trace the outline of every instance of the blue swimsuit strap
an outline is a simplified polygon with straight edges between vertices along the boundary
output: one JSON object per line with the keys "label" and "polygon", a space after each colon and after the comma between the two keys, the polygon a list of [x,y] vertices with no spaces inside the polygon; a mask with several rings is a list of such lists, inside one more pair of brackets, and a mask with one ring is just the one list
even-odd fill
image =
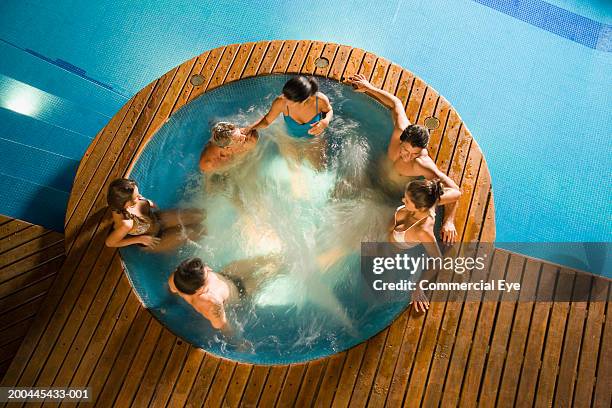
{"label": "blue swimsuit strap", "polygon": [[313,117],[312,119],[307,122],[303,123],[299,123],[294,119],[290,116],[289,108],[287,105],[287,113],[286,117],[292,120],[296,125],[301,126],[308,124],[309,124],[314,121],[313,120],[317,121],[320,120],[319,117],[322,113],[318,111],[318,97],[315,93],[315,105],[316,113]]}

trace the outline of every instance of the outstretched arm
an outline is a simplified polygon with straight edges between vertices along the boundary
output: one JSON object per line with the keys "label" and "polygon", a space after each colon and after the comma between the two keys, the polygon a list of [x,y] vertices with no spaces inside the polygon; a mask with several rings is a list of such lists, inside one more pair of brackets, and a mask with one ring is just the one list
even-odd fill
{"label": "outstretched arm", "polygon": [[245,133],[248,133],[252,130],[256,129],[260,129],[268,127],[278,117],[282,111],[285,103],[283,97],[279,96],[274,100],[270,109],[264,116],[254,123],[250,125],[245,128]]}
{"label": "outstretched arm", "polygon": [[354,87],[357,92],[363,92],[377,99],[385,106],[391,110],[395,127],[400,129],[403,131],[410,123],[407,117],[401,100],[394,95],[382,89],[374,87],[362,74],[357,74],[348,79],[348,82]]}

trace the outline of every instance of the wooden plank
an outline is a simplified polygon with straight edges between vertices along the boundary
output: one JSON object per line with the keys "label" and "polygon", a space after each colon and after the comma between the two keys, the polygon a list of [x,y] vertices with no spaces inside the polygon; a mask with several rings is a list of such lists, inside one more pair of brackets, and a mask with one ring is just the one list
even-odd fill
{"label": "wooden plank", "polygon": [[[109,270],[106,262],[102,257],[94,267],[74,307],[68,311],[68,316],[63,327],[58,328],[58,341],[53,346],[45,362],[40,362],[41,368],[39,376],[41,386],[50,386],[56,377],[64,384],[68,384],[81,360],[86,347],[90,340],[93,333],[98,327],[101,317],[107,308],[113,311],[112,317],[117,316],[129,292],[129,284],[124,288],[117,287],[123,274],[120,263],[119,254],[115,253]],[[28,381],[28,377],[24,375],[21,380]],[[108,253],[113,253],[109,248]]]}
{"label": "wooden plank", "polygon": [[254,366],[244,391],[241,402],[241,406],[250,407],[257,407],[258,402],[262,391],[270,370],[270,367],[266,366]]}
{"label": "wooden plank", "polygon": [[25,257],[20,260],[2,268],[0,268],[0,285],[20,275],[38,267],[42,267],[47,264],[57,262],[64,259],[64,241],[60,241],[49,247],[39,251],[30,253]]}
{"label": "wooden plank", "polygon": [[[498,394],[500,381],[504,363],[509,346],[508,345],[513,320],[515,313],[518,296],[517,292],[513,291],[511,292],[504,292],[498,307],[497,316],[490,345],[484,378],[480,389],[479,400],[479,405],[487,407],[491,407],[495,405]],[[525,258],[512,255],[509,260],[506,273],[506,281],[511,282],[521,282],[525,262]]]}
{"label": "wooden plank", "polygon": [[11,361],[14,355],[19,347],[21,343],[21,338],[18,339],[0,346],[0,364],[4,363],[8,361]]}
{"label": "wooden plank", "polygon": [[549,318],[557,275],[557,269],[551,265],[544,263],[541,268],[536,301],[534,305],[523,361],[516,398],[516,402],[517,406],[532,406],[536,391],[537,378],[541,364],[541,359]]}
{"label": "wooden plank", "polygon": [[239,44],[234,44],[226,46],[220,61],[215,70],[212,78],[208,86],[207,85],[207,90],[211,90],[216,88],[225,83],[226,75],[227,75],[236,55],[237,55],[239,48]]}
{"label": "wooden plank", "polygon": [[[189,101],[192,100],[191,96],[195,89],[206,85],[206,79],[203,84],[195,86],[191,83],[191,78],[195,75],[202,75],[203,70],[207,63],[210,55],[210,51],[206,51],[206,52],[197,57],[194,65],[189,75],[188,74],[189,79],[184,86],[179,96],[176,100],[174,108],[173,108],[170,116],[172,115]],[[129,171],[131,172],[131,168]]]}
{"label": "wooden plank", "polygon": [[372,387],[383,349],[385,348],[389,332],[389,329],[385,329],[372,338],[367,343],[367,348],[356,379],[352,394],[350,398],[350,403],[346,406],[355,407],[366,407],[368,398],[372,391]]}
{"label": "wooden plank", "polygon": [[390,93],[395,94],[396,91],[403,72],[403,69],[399,66],[395,64],[391,64],[388,70],[382,89]]}
{"label": "wooden plank", "polygon": [[[431,294],[431,299],[430,306],[424,317],[424,322],[417,348],[410,373],[410,378],[404,399],[411,404],[419,405],[421,403],[425,389],[427,375],[430,369],[435,350],[436,342],[447,303],[446,302],[448,294],[444,291],[436,291]],[[450,282],[454,274],[453,272],[447,273],[440,271],[436,277],[436,282]]]}
{"label": "wooden plank", "polygon": [[62,237],[52,233],[45,233],[45,234],[26,243],[16,248],[6,251],[0,258],[0,270],[27,257],[31,254],[51,247],[63,241]]}
{"label": "wooden plank", "polygon": [[143,340],[140,345],[125,377],[118,394],[115,399],[114,406],[130,406],[133,399],[152,357],[156,352],[159,346],[159,341],[161,340],[162,328],[161,324],[156,319],[151,319],[144,336]]}
{"label": "wooden plank", "polygon": [[366,400],[367,404],[373,406],[383,406],[385,402],[393,376],[396,361],[398,361],[401,344],[408,318],[408,313],[402,312],[398,318],[394,321],[390,327],[384,349],[380,358],[379,368],[376,373],[372,392]]}
{"label": "wooden plank", "polygon": [[439,98],[439,94],[432,88],[428,86],[425,92],[424,98],[419,111],[418,112],[414,123],[424,126],[425,119],[435,115],[435,112]]}
{"label": "wooden plank", "polygon": [[245,68],[248,60],[255,45],[256,44],[252,42],[240,45],[239,49],[230,68],[226,77],[224,83],[228,83],[240,79]]}
{"label": "wooden plank", "polygon": [[[441,397],[441,406],[458,406],[459,398],[470,351],[472,346],[475,329],[483,299],[481,294],[470,292],[465,297],[461,314],[459,318],[457,332],[452,349],[449,354],[448,368],[445,375],[444,384]],[[489,247],[485,246],[478,249],[477,256],[486,256],[484,269],[474,269],[467,272],[473,281],[488,280],[493,258],[492,254]],[[426,398],[430,398],[435,401],[440,399],[438,386],[435,383],[430,392],[429,397],[426,393]],[[429,376],[434,378],[437,374],[432,367],[432,374]],[[440,369],[443,369],[445,365],[441,365]]]}
{"label": "wooden plank", "polygon": [[438,127],[430,131],[430,138],[427,149],[431,158],[435,161],[436,158],[440,149],[444,131],[447,127],[452,107],[444,97],[440,96],[437,103],[433,116],[439,119],[440,123]]}
{"label": "wooden plank", "polygon": [[[480,237],[480,242],[485,243],[490,243],[495,242],[496,231],[495,228],[495,218],[494,201],[492,191],[490,191],[488,197],[488,202]],[[482,165],[486,166],[486,163],[483,157],[483,164]]]}
{"label": "wooden plank", "polygon": [[304,374],[305,374],[307,365],[303,363],[298,364],[291,364],[289,367],[284,384],[279,394],[277,405],[279,407],[288,407],[295,406],[295,402]]}
{"label": "wooden plank", "polygon": [[149,407],[167,407],[173,391],[181,369],[191,348],[190,344],[178,339],[177,340],[174,347],[160,378],[159,382],[155,388],[155,392]]}
{"label": "wooden plank", "polygon": [[372,54],[373,53],[366,52],[362,60],[361,65],[358,72],[366,77],[366,79],[370,80],[376,63],[377,59],[376,55]]}
{"label": "wooden plank", "polygon": [[287,69],[295,51],[297,46],[297,40],[288,40],[284,42],[277,59],[272,69],[272,73],[279,73],[277,74],[285,73]]}
{"label": "wooden plank", "polygon": [[0,240],[4,239],[18,233],[23,230],[30,227],[32,225],[18,220],[8,219],[10,220],[0,225]]}
{"label": "wooden plank", "polygon": [[[606,318],[601,340],[600,353],[597,367],[595,388],[593,396],[593,406],[602,408],[610,406],[612,397],[612,314],[612,302],[606,301]],[[610,296],[610,291],[607,295]]]}
{"label": "wooden plank", "polygon": [[313,41],[302,40],[298,42],[295,51],[287,68],[285,73],[292,74],[296,74],[300,72],[303,65],[305,61],[310,48]]}
{"label": "wooden plank", "polygon": [[338,49],[338,44],[328,43],[325,46],[321,55],[321,58],[326,58],[330,63],[325,67],[316,67],[313,75],[320,76],[327,76],[329,73],[335,57],[335,55]]}
{"label": "wooden plank", "polygon": [[[74,387],[90,386],[95,390],[101,390],[109,371],[110,371],[127,333],[140,307],[139,303],[133,291],[131,291],[123,274],[121,279],[101,320],[77,368],[69,382],[64,382],[59,376],[53,384],[57,386],[68,383]],[[123,292],[123,287],[127,287],[127,298]],[[68,372],[66,377],[73,373]]]}
{"label": "wooden plank", "polygon": [[318,41],[313,41],[306,57],[300,73],[307,75],[312,75],[315,71],[316,67],[315,62],[316,60],[321,54],[325,45],[325,43]]}
{"label": "wooden plank", "polygon": [[8,344],[16,340],[23,338],[27,332],[32,322],[31,318],[30,320],[24,320],[16,324],[9,330],[2,333],[3,335],[0,341],[0,346]]}
{"label": "wooden plank", "polygon": [[188,80],[187,88],[192,88],[188,98],[187,103],[195,99],[207,91],[216,71],[225,50],[225,47],[219,47],[210,51],[205,63],[202,68],[199,75],[203,76],[203,83],[193,88]]}
{"label": "wooden plank", "polygon": [[164,328],[157,347],[151,358],[139,385],[138,390],[130,406],[141,407],[148,406],[152,397],[161,374],[166,364],[174,345],[179,341],[171,332]]}
{"label": "wooden plank", "polygon": [[3,313],[7,313],[28,303],[32,299],[45,296],[44,295],[49,289],[55,278],[55,275],[51,275],[25,288],[20,291],[0,299],[0,309]]}
{"label": "wooden plank", "polygon": [[356,48],[351,48],[350,55],[348,59],[343,72],[340,79],[342,81],[346,80],[358,72],[365,54],[364,50]]}
{"label": "wooden plank", "polygon": [[425,95],[427,88],[427,84],[419,78],[415,77],[414,81],[408,102],[406,108],[406,114],[411,124],[412,123],[416,123],[421,106],[424,100]]}
{"label": "wooden plank", "polygon": [[30,299],[19,307],[10,312],[0,315],[0,338],[6,335],[6,331],[16,324],[20,323],[26,320],[32,320],[38,311],[42,303],[43,295]]}
{"label": "wooden plank", "polygon": [[409,381],[411,368],[414,361],[416,350],[421,333],[424,320],[424,315],[420,314],[412,313],[413,309],[411,308],[404,312],[408,315],[408,320],[402,341],[398,358],[396,363],[394,372],[386,401],[386,406],[402,406],[405,393]]}
{"label": "wooden plank", "polygon": [[[489,291],[485,296],[484,300],[481,306],[476,328],[470,353],[468,359],[468,364],[463,379],[463,385],[460,396],[460,406],[475,406],[477,400],[478,392],[485,363],[486,355],[489,345],[489,339],[493,329],[493,325],[498,304],[498,294]],[[495,251],[493,257],[490,273],[490,280],[494,280],[503,279],[506,271],[506,264],[508,260],[508,254],[501,251]]]}
{"label": "wooden plank", "polygon": [[319,406],[326,407],[331,406],[340,378],[340,376],[343,370],[343,366],[348,357],[348,352],[343,352],[334,355],[329,358],[326,368],[320,383],[315,401],[315,406]]}
{"label": "wooden plank", "polygon": [[553,305],[546,338],[546,342],[544,351],[542,364],[536,388],[537,389],[535,406],[552,406],[558,370],[558,365],[565,332],[565,325],[569,309],[569,302],[566,300],[570,299],[573,287],[574,277],[574,273],[560,269],[555,294],[555,301]]}
{"label": "wooden plank", "polygon": [[[596,377],[597,358],[600,353],[600,344],[603,325],[605,317],[604,313],[605,311],[606,303],[597,298],[599,293],[608,293],[609,287],[609,281],[602,278],[594,278],[593,287],[593,291],[588,309],[588,315],[586,320],[582,346],[578,370],[574,400],[586,406],[591,406]],[[604,354],[606,351],[602,349],[601,353]]]}
{"label": "wooden plank", "polygon": [[311,406],[316,396],[317,396],[319,383],[329,360],[334,358],[333,356],[329,358],[319,359],[308,363],[299,391],[296,398],[294,407],[302,407]]}
{"label": "wooden plank", "polygon": [[335,381],[324,383],[322,384],[319,396],[321,403],[326,406],[325,402],[329,401],[333,401],[332,406],[337,407],[344,407],[348,406],[354,387],[367,347],[367,342],[363,342],[348,350],[346,358],[340,374],[340,378],[336,386]]}
{"label": "wooden plank", "polygon": [[[482,154],[479,149],[471,147],[468,149],[469,153],[463,169],[463,175],[458,183],[461,189],[462,193],[457,205],[457,209],[455,217],[455,224],[460,241],[469,242],[466,238],[466,230],[475,218],[482,219],[482,214],[477,212],[485,207],[481,203],[474,205],[474,201],[481,197],[480,194],[474,194],[477,188],[479,193],[484,190],[488,191],[490,185],[486,183],[488,175],[485,168],[481,173]],[[484,185],[478,185],[479,180],[479,176],[485,180],[480,180]],[[453,173],[451,177],[457,178],[457,175]]]}
{"label": "wooden plank", "polygon": [[335,80],[340,81],[342,80],[344,70],[348,62],[349,57],[351,53],[351,46],[339,46],[335,57],[331,66],[328,77]]}
{"label": "wooden plank", "polygon": [[264,56],[270,43],[267,41],[262,41],[256,43],[252,52],[249,58],[245,68],[242,74],[242,78],[246,78],[251,77],[256,75],[258,71]]}
{"label": "wooden plank", "polygon": [[[539,272],[541,267],[540,263],[530,259],[526,260],[519,297],[519,303],[517,304],[504,367],[499,389],[497,392],[497,400],[506,405],[513,406],[514,404],[522,368],[526,345],[531,323],[531,318],[538,285]],[[512,259],[520,257],[513,255]]]}
{"label": "wooden plank", "polygon": [[405,107],[410,97],[415,78],[413,74],[403,68],[400,78],[395,94],[402,102]]}
{"label": "wooden plank", "polygon": [[272,366],[268,375],[261,395],[257,405],[259,407],[272,407],[276,405],[276,401],[283,384],[288,371],[288,366]]}
{"label": "wooden plank", "polygon": [[[440,402],[450,359],[454,349],[457,330],[465,296],[465,293],[458,293],[453,291],[448,298],[444,315],[439,331],[429,372],[425,384],[425,388],[422,400],[423,406],[438,406]],[[466,271],[465,275],[453,274],[452,282],[462,282],[467,281],[466,275],[473,271]]]}
{"label": "wooden plank", "polygon": [[[53,262],[48,263],[23,273],[9,280],[5,281],[0,284],[0,299],[15,294],[19,294],[24,289],[30,286],[57,274],[57,272],[63,261],[64,260],[60,257]],[[1,308],[0,310],[0,315],[4,312]]]}
{"label": "wooden plank", "polygon": [[8,251],[26,243],[47,233],[52,234],[61,240],[63,237],[62,235],[56,232],[49,231],[44,228],[40,226],[35,225],[31,225],[26,228],[21,230],[17,233],[12,234],[0,239],[0,257],[4,253]]}
{"label": "wooden plank", "polygon": [[220,362],[220,363],[205,401],[205,405],[208,407],[221,407],[228,386],[236,366],[235,362],[223,359]]}
{"label": "wooden plank", "polygon": [[592,281],[591,275],[584,273],[576,273],[574,288],[566,329],[567,334],[564,339],[556,387],[556,391],[554,399],[554,405],[559,406],[575,406],[583,403],[583,401],[577,400],[573,404],[573,397],[580,352],[582,344],[584,326],[587,315],[587,300],[583,298],[585,293],[589,293]]}
{"label": "wooden plank", "polygon": [[1,225],[8,222],[13,221],[14,219],[8,216],[7,216],[0,214],[0,225]]}
{"label": "wooden plank", "polygon": [[382,58],[378,58],[374,66],[370,81],[372,85],[378,88],[382,88],[384,84],[388,70],[391,65],[390,61]]}
{"label": "wooden plank", "polygon": [[109,407],[113,406],[114,402],[117,397],[122,385],[127,378],[126,376],[130,370],[131,366],[139,348],[143,346],[142,342],[151,322],[151,315],[143,309],[140,309],[137,314],[143,314],[143,316],[137,316],[134,321],[126,337],[126,340],[119,353],[118,357],[96,399],[96,403],[100,406]]}
{"label": "wooden plank", "polygon": [[268,47],[257,72],[258,75],[263,75],[270,74],[275,63],[279,55],[283,45],[283,41],[275,40],[271,41]]}
{"label": "wooden plank", "polygon": [[451,159],[455,150],[457,140],[461,135],[465,135],[462,124],[457,115],[452,111],[451,111],[445,128],[443,132],[441,144],[435,160],[437,165],[442,171],[447,172],[451,169]]}
{"label": "wooden plank", "polygon": [[219,365],[220,359],[210,355],[207,355],[196,376],[196,379],[192,387],[184,407],[200,407],[205,399],[217,370]]}
{"label": "wooden plank", "polygon": [[[237,363],[236,367],[224,397],[223,406],[235,407],[239,407],[247,383],[253,369],[253,365],[249,364]],[[180,404],[171,405],[172,406],[176,406]]]}

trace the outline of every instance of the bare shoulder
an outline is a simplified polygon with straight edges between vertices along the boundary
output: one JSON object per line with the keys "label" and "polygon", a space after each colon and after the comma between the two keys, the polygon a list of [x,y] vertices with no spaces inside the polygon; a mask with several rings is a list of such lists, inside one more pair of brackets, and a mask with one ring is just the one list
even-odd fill
{"label": "bare shoulder", "polygon": [[420,242],[435,242],[436,240],[435,235],[433,231],[435,220],[429,218],[418,227],[420,228],[416,228],[415,231],[417,237]]}
{"label": "bare shoulder", "polygon": [[113,210],[112,215],[115,229],[120,230],[125,230],[129,231],[133,226],[134,220],[130,219],[123,218],[120,214],[116,213]]}

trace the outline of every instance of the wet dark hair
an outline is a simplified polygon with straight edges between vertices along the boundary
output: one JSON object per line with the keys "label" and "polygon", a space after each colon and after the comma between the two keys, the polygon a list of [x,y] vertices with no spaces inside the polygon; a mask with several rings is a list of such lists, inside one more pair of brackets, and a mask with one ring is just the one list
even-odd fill
{"label": "wet dark hair", "polygon": [[405,128],[400,136],[400,141],[410,143],[413,147],[422,148],[426,148],[428,144],[430,135],[429,134],[429,130],[424,126],[412,124]]}
{"label": "wet dark hair", "polygon": [[313,95],[318,91],[318,81],[313,77],[308,77],[300,75],[292,78],[286,82],[282,90],[284,96],[291,101],[296,102],[301,102]]}
{"label": "wet dark hair", "polygon": [[191,295],[195,293],[199,288],[203,286],[206,280],[204,265],[201,259],[196,257],[197,258],[190,258],[181,262],[174,272],[173,279],[174,284],[180,292]]}
{"label": "wet dark hair", "polygon": [[414,204],[416,208],[432,208],[444,193],[444,188],[440,180],[436,179],[434,180],[414,180],[406,185],[405,194]]}
{"label": "wet dark hair", "polygon": [[129,213],[125,208],[125,204],[131,200],[135,189],[137,185],[135,181],[130,179],[120,178],[111,182],[108,188],[107,197],[107,202],[111,210],[124,216],[126,219],[131,218]]}

